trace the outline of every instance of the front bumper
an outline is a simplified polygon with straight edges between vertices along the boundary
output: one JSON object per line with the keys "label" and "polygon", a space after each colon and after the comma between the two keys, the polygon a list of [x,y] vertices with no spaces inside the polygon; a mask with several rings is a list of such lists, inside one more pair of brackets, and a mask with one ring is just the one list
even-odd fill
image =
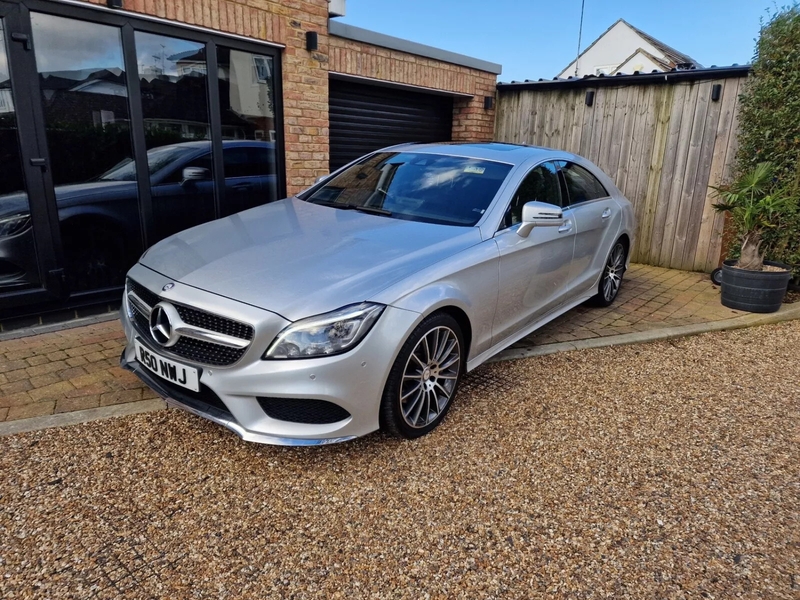
{"label": "front bumper", "polygon": [[[273,313],[238,303],[176,282],[175,287],[161,296],[205,309],[252,324],[256,331],[252,346],[237,363],[229,367],[211,367],[184,360],[179,362],[199,369],[202,394],[185,391],[149,371],[137,359],[133,340],[137,339],[157,355],[164,355],[163,349],[135,329],[128,316],[127,305],[123,304],[122,321],[128,343],[121,357],[121,366],[133,372],[169,403],[226,427],[246,441],[280,445],[315,445],[341,442],[378,430],[381,397],[390,370],[400,346],[422,317],[416,312],[388,307],[366,337],[356,348],[342,355],[321,358],[288,360],[261,360],[261,356],[274,337],[288,322]],[[335,423],[316,424],[287,421],[269,417],[259,403],[258,398],[274,398],[333,402],[351,415]],[[130,276],[151,290],[158,290],[170,280],[137,264]]]}

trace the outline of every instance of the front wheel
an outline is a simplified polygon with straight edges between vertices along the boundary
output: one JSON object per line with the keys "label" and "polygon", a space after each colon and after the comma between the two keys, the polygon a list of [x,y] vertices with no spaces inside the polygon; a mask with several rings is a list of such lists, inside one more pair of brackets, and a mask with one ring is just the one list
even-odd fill
{"label": "front wheel", "polygon": [[381,403],[381,426],[390,433],[404,438],[416,438],[426,434],[441,423],[449,409],[456,394],[464,363],[464,345],[462,332],[456,320],[448,314],[438,313],[428,317],[413,331],[402,347],[390,372]]}
{"label": "front wheel", "polygon": [[611,305],[617,297],[621,284],[625,269],[626,251],[622,242],[618,241],[612,249],[605,264],[601,278],[598,287],[598,293],[592,298],[592,302],[595,306],[606,307]]}

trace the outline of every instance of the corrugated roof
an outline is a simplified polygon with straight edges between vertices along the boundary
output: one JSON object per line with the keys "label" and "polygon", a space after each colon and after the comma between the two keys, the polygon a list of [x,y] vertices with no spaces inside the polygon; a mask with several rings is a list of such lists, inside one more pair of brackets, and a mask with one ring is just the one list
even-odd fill
{"label": "corrugated roof", "polygon": [[630,85],[642,85],[650,83],[673,83],[681,81],[688,81],[721,79],[737,77],[746,77],[752,69],[751,65],[741,65],[736,64],[728,66],[712,66],[707,68],[673,69],[665,72],[655,71],[648,73],[635,72],[631,74],[619,73],[615,75],[587,75],[583,77],[574,77],[518,81],[513,81],[509,83],[501,82],[497,84],[497,89],[532,89],[541,87],[556,88],[585,88]]}

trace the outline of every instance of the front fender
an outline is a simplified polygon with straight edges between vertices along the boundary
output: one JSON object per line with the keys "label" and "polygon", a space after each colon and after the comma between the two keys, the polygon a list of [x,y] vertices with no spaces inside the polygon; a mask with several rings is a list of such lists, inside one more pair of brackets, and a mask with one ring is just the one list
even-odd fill
{"label": "front fender", "polygon": [[476,356],[490,347],[493,321],[497,305],[499,282],[499,254],[494,240],[488,240],[464,250],[456,255],[427,268],[385,289],[370,300],[415,312],[424,317],[442,308],[455,307],[464,312],[469,320],[472,332],[469,358]]}

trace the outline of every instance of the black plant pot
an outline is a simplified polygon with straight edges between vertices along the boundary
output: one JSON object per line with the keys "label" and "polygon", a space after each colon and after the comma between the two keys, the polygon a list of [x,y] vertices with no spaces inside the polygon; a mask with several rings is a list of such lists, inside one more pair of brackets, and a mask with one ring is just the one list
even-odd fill
{"label": "black plant pot", "polygon": [[[725,260],[723,264],[721,294],[721,301],[724,306],[734,309],[757,313],[771,313],[779,310],[787,290],[788,283],[791,278],[791,271],[754,271],[735,268],[737,260]],[[770,261],[764,261],[765,265],[780,267],[786,266]]]}

